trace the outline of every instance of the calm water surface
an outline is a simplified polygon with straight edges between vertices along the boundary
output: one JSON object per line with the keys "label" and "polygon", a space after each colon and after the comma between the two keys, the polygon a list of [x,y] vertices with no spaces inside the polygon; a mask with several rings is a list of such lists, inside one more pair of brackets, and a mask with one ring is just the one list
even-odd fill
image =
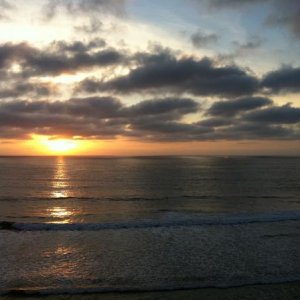
{"label": "calm water surface", "polygon": [[283,211],[299,209],[300,205],[300,159],[294,158],[204,158],[200,157],[176,158],[121,158],[117,159],[91,158],[59,158],[0,158],[0,199],[1,205],[0,220],[30,222],[96,222],[103,221],[146,218],[160,216],[171,212],[200,213],[230,213]]}

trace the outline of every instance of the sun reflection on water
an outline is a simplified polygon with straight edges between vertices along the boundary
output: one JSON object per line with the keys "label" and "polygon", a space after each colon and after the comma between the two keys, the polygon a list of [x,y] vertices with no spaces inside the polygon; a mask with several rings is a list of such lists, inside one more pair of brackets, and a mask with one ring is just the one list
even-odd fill
{"label": "sun reflection on water", "polygon": [[59,245],[55,251],[55,254],[58,255],[64,256],[65,255],[69,255],[73,253],[74,251],[74,249],[73,248],[60,245]]}
{"label": "sun reflection on water", "polygon": [[68,175],[67,177],[65,162],[63,157],[58,157],[57,160],[56,165],[56,169],[53,177],[52,186],[53,191],[51,196],[54,198],[64,198],[68,197],[68,189],[67,191],[68,185]]}
{"label": "sun reflection on water", "polygon": [[[57,157],[56,168],[53,176],[52,185],[51,198],[56,199],[64,199],[69,197],[69,190],[68,192],[69,185],[68,181],[69,179],[67,174],[65,161],[63,157]],[[73,211],[64,206],[55,206],[47,209],[47,215],[52,219],[50,223],[54,223],[63,224],[70,223],[70,218],[74,215]]]}
{"label": "sun reflection on water", "polygon": [[55,220],[50,222],[52,223],[54,223],[65,224],[70,223],[70,219],[73,215],[74,213],[70,210],[64,207],[55,207],[47,209],[47,213],[50,217],[54,219]]}
{"label": "sun reflection on water", "polygon": [[[51,192],[50,196],[53,200],[45,210],[45,214],[48,220],[47,223],[56,224],[68,224],[74,222],[80,212],[80,208],[77,207],[70,198],[70,179],[66,165],[66,160],[62,157],[58,157],[55,162],[55,168],[51,183]],[[49,242],[49,245],[43,254],[50,263],[45,265],[45,266],[38,275],[46,277],[59,276],[60,280],[69,280],[70,278],[74,278],[74,274],[79,274],[79,264],[75,256],[78,250],[76,247],[71,247],[68,243],[67,239],[60,240],[59,234],[58,237]]]}
{"label": "sun reflection on water", "polygon": [[46,264],[44,268],[41,270],[40,275],[45,277],[58,276],[61,280],[65,279],[74,278],[74,274],[78,274],[80,266],[77,259],[74,259],[74,255],[76,255],[77,249],[74,247],[66,246],[60,243],[55,247],[57,248],[52,247],[43,252],[43,256],[52,262],[50,264]]}

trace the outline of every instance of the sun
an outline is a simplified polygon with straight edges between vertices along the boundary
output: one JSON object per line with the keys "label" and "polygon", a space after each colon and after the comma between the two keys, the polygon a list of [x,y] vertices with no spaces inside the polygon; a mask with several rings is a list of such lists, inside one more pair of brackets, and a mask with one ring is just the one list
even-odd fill
{"label": "sun", "polygon": [[58,139],[60,140],[49,140],[45,141],[45,144],[49,151],[59,153],[64,153],[69,152],[77,148],[78,145],[77,145],[76,141],[72,140],[62,139]]}
{"label": "sun", "polygon": [[38,135],[32,135],[32,139],[38,144],[40,148],[45,149],[47,149],[48,154],[49,153],[55,153],[60,154],[64,153],[67,154],[78,148],[79,144],[80,143],[76,140],[68,139],[51,139],[50,137]]}
{"label": "sun", "polygon": [[56,155],[60,156],[69,155],[80,155],[87,152],[93,147],[93,143],[90,141],[81,139],[81,137],[77,136],[70,138],[61,137],[45,135],[31,134],[31,139],[32,140],[28,141],[28,146],[37,150],[39,154],[46,155]]}

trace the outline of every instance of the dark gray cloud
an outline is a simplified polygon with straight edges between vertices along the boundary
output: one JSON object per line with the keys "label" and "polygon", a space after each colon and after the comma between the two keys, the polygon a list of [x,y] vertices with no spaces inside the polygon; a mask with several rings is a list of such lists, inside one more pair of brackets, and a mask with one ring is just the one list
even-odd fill
{"label": "dark gray cloud", "polygon": [[214,102],[212,106],[208,109],[207,114],[217,116],[232,116],[236,115],[241,112],[244,112],[256,109],[265,106],[270,105],[274,102],[272,100],[267,98],[261,97],[243,97],[245,98],[240,98],[233,100],[229,100]]}
{"label": "dark gray cloud", "polygon": [[[65,101],[23,101],[21,100],[0,102],[0,127],[8,132],[7,135],[17,138],[21,132],[25,137],[32,133],[41,134],[71,136],[81,136],[84,138],[112,138],[118,135],[133,135],[128,128],[128,125],[140,122],[144,117],[144,122],[161,120],[161,122],[168,122],[175,119],[179,120],[185,115],[189,113],[198,111],[198,104],[194,100],[183,98],[168,98],[147,100],[131,106],[126,106],[118,99],[110,97],[92,97],[88,98],[76,98]],[[13,136],[13,132],[18,133],[18,136]]]}
{"label": "dark gray cloud", "polygon": [[185,141],[202,140],[206,140],[208,136],[212,137],[213,129],[206,127],[202,127],[196,124],[189,124],[172,121],[166,121],[160,120],[150,121],[146,119],[139,119],[141,120],[136,120],[130,125],[130,129],[131,129],[134,136],[139,139],[153,141],[162,141],[166,142]]}
{"label": "dark gray cloud", "polygon": [[37,55],[27,58],[27,63],[28,73],[31,73],[35,75],[47,74],[51,74],[55,75],[63,73],[71,73],[82,69],[86,69],[97,66],[99,67],[103,67],[116,64],[122,64],[123,56],[117,51],[113,49],[107,49],[105,50],[99,51],[93,54],[81,53],[76,53],[71,57],[66,57],[65,55],[41,53]]}
{"label": "dark gray cloud", "polygon": [[238,96],[252,94],[256,92],[259,86],[259,80],[245,70],[235,65],[223,66],[216,66],[213,60],[206,58],[199,60],[192,57],[177,58],[170,50],[161,48],[149,53],[143,52],[131,54],[106,47],[105,41],[101,39],[95,39],[85,43],[78,41],[71,42],[57,41],[52,43],[44,49],[37,48],[25,43],[14,44],[8,43],[0,45],[0,71],[5,72],[14,64],[18,64],[20,68],[20,75],[27,79],[33,76],[55,76],[65,73],[72,73],[93,68],[104,68],[109,67],[113,69],[120,66],[133,66],[128,75],[117,77],[104,82],[105,73],[101,80],[87,79],[80,84],[76,91],[93,93],[107,91],[119,93],[138,93],[164,91],[168,93],[188,93],[196,95],[227,96]]}
{"label": "dark gray cloud", "polygon": [[239,109],[237,113],[233,115],[226,113],[196,122],[186,122],[183,117],[190,113],[196,113],[200,112],[199,104],[194,100],[187,98],[166,98],[145,100],[130,106],[124,105],[119,99],[111,97],[91,97],[87,98],[75,98],[65,101],[33,101],[15,100],[0,102],[0,136],[7,138],[26,138],[33,133],[50,135],[56,137],[80,137],[84,139],[112,139],[118,136],[126,137],[132,139],[148,141],[181,141],[214,140],[271,139],[299,139],[300,127],[294,126],[300,123],[300,109],[288,105],[280,107],[271,105],[267,108],[257,105],[255,109]]}
{"label": "dark gray cloud", "polygon": [[55,92],[55,88],[49,84],[38,83],[32,84],[34,83],[23,82],[25,83],[16,82],[13,85],[9,86],[5,85],[5,87],[0,88],[0,99],[24,97],[25,95],[31,97],[41,97],[48,96],[54,93]]}
{"label": "dark gray cloud", "polygon": [[249,121],[262,123],[283,124],[295,124],[300,122],[300,108],[297,108],[293,107],[289,104],[282,106],[277,106],[271,107],[256,111],[250,113],[245,116],[245,119]]}
{"label": "dark gray cloud", "polygon": [[279,92],[300,92],[300,68],[285,67],[285,68],[280,69],[275,71],[273,71],[265,75],[262,81],[261,86],[270,89],[271,91],[276,93]]}
{"label": "dark gray cloud", "polygon": [[94,118],[101,119],[114,118],[140,117],[145,115],[158,116],[169,114],[175,114],[179,116],[198,111],[199,109],[199,104],[194,100],[187,98],[166,98],[145,100],[136,104],[129,106],[125,106],[119,99],[111,97],[89,97],[87,98],[73,98],[67,101],[55,101],[51,102],[47,101],[27,101],[21,100],[0,102],[1,111],[9,112],[28,113],[46,113],[63,115],[67,115],[75,117]]}
{"label": "dark gray cloud", "polygon": [[119,100],[111,97],[90,97],[88,98],[77,98],[71,99],[67,101],[55,101],[51,102],[47,101],[25,101],[21,100],[15,101],[7,101],[3,103],[0,103],[1,111],[4,112],[13,112],[28,114],[44,114],[66,116],[74,117],[95,118],[103,119],[112,117],[116,116],[120,116],[119,111],[124,108]]}
{"label": "dark gray cloud", "polygon": [[127,58],[120,52],[112,48],[103,48],[106,42],[100,39],[96,39],[86,44],[79,41],[68,43],[62,41],[54,42],[44,49],[37,48],[25,43],[16,44],[8,43],[0,45],[0,69],[7,69],[12,66],[13,63],[18,63],[21,67],[21,71],[25,77],[40,75],[58,75],[64,73],[73,73],[79,70],[92,68],[95,67],[104,67],[124,64],[127,62]]}
{"label": "dark gray cloud", "polygon": [[211,117],[213,118],[205,119],[203,120],[198,122],[199,125],[207,127],[220,127],[232,125],[233,121],[234,123],[233,119],[228,118],[224,117]]}
{"label": "dark gray cloud", "polygon": [[26,43],[12,44],[14,43],[6,43],[0,45],[0,69],[5,69],[9,67],[11,67],[10,66],[14,60],[19,60],[24,58],[35,53],[36,49],[30,46]]}
{"label": "dark gray cloud", "polygon": [[193,100],[188,98],[162,98],[164,99],[147,100],[134,105],[129,108],[129,115],[134,115],[139,117],[146,115],[154,115],[169,114],[171,113],[180,117],[185,114],[197,112],[199,108],[199,104]]}
{"label": "dark gray cloud", "polygon": [[220,38],[217,34],[211,33],[213,34],[207,34],[200,31],[196,31],[198,32],[193,33],[190,38],[193,45],[197,48],[201,48],[207,46],[211,44],[215,44],[219,39]]}
{"label": "dark gray cloud", "polygon": [[273,140],[289,140],[298,139],[300,132],[291,128],[287,128],[283,126],[278,125],[266,124],[261,124],[253,122],[238,122],[230,127],[224,128],[216,133],[217,139],[240,140],[260,140],[264,139]]}
{"label": "dark gray cloud", "polygon": [[[0,88],[3,97],[9,94],[13,97],[21,96],[22,86],[26,94],[25,83],[29,92],[35,90],[37,95],[43,95],[42,90],[26,83],[32,76],[55,76],[66,73],[73,74],[82,70],[106,68],[110,75],[114,74],[115,68],[122,66],[130,68],[129,73],[124,76],[117,76],[105,81],[106,71],[101,73],[102,79],[88,78],[80,83],[75,90],[79,93],[87,93],[110,92],[123,94],[138,93],[186,93],[194,95],[207,96],[236,97],[254,94],[266,88],[274,93],[283,92],[298,92],[300,84],[300,68],[283,68],[266,74],[261,80],[250,72],[236,65],[218,65],[211,59],[207,58],[197,59],[193,57],[178,57],[170,49],[156,48],[151,52],[140,52],[131,54],[125,50],[118,50],[107,47],[104,40],[97,38],[85,43],[80,41],[67,42],[63,41],[56,41],[41,49],[26,43],[15,44],[11,43],[0,44],[0,78],[5,87]],[[20,69],[16,75],[10,68],[16,64]],[[256,46],[251,44],[246,47]]]}
{"label": "dark gray cloud", "polygon": [[115,78],[109,81],[104,82],[91,79],[83,81],[79,88],[87,92],[110,91],[121,93],[148,92],[159,89],[171,92],[188,93],[196,95],[208,95],[237,96],[251,94],[257,91],[258,85],[258,80],[244,70],[236,66],[231,66],[219,67],[214,65],[213,61],[207,58],[199,60],[192,58],[184,58],[178,59],[169,53],[157,53],[159,54],[147,55],[144,58],[140,53],[139,58],[142,62],[140,66],[131,70],[128,75]]}

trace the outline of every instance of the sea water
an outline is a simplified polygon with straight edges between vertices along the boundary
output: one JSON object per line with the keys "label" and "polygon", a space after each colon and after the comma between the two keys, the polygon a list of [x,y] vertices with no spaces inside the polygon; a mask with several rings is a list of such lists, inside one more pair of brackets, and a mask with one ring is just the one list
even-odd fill
{"label": "sea water", "polygon": [[0,162],[0,293],[24,292],[48,294],[117,291],[149,291],[212,287],[230,287],[256,284],[298,282],[300,278],[300,158],[266,157],[133,157],[129,158],[89,157],[1,157]]}

